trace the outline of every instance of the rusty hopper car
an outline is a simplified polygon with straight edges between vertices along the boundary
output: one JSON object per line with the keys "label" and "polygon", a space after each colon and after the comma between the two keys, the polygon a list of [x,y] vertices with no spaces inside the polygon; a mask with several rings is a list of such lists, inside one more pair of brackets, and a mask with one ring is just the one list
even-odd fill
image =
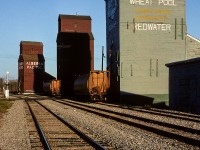
{"label": "rusty hopper car", "polygon": [[74,92],[75,96],[80,98],[81,97],[88,97],[92,100],[106,100],[107,93],[110,86],[110,73],[107,71],[90,71],[90,73],[89,74],[85,74],[78,77],[77,78],[74,82]]}
{"label": "rusty hopper car", "polygon": [[43,84],[43,91],[45,94],[52,95],[60,95],[61,81],[59,80],[51,80],[49,81],[44,81]]}

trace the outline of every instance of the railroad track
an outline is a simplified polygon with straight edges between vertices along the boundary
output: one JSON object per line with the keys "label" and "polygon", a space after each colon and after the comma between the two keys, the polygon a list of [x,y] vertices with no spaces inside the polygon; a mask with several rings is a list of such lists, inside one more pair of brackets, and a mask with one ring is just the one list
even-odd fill
{"label": "railroad track", "polygon": [[137,116],[133,115],[124,114],[124,113],[115,112],[105,109],[95,107],[80,103],[70,101],[62,100],[54,100],[54,101],[73,107],[92,113],[96,114],[103,117],[107,118],[126,124],[140,128],[169,138],[175,139],[184,143],[191,144],[189,145],[199,146],[200,140],[200,130],[182,126],[168,123],[164,122]]}
{"label": "railroad track", "polygon": [[164,110],[153,108],[147,108],[132,106],[124,106],[120,105],[110,104],[99,102],[97,102],[97,104],[104,105],[104,106],[120,108],[130,110],[146,113],[151,114],[163,116],[169,117],[177,119],[182,119],[195,122],[200,123],[200,115],[192,114],[181,112],[174,111],[168,110]]}
{"label": "railroad track", "polygon": [[40,139],[40,136],[39,135],[36,127],[32,117],[31,114],[30,109],[29,111],[28,105],[24,105],[25,109],[27,123],[28,135],[29,133],[30,147],[31,145],[30,149],[43,149],[43,145]]}
{"label": "railroad track", "polygon": [[[40,140],[38,140],[38,137],[34,130],[34,138],[31,139],[31,146],[34,150],[34,148],[41,149],[93,149],[106,149],[106,148],[102,146],[86,135],[82,132],[80,131],[72,125],[67,122],[58,115],[54,113],[39,102],[35,100],[26,98],[25,100],[27,104],[33,119],[38,131]],[[30,115],[29,117],[29,123],[30,121]]]}

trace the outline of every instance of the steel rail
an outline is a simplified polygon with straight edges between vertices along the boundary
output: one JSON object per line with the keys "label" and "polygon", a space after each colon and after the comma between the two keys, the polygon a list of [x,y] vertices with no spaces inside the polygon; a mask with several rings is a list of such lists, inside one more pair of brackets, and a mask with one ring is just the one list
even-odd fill
{"label": "steel rail", "polygon": [[195,134],[199,134],[200,136],[200,130],[195,129],[186,127],[173,124],[168,123],[166,122],[162,122],[151,119],[146,118],[142,117],[140,117],[133,115],[126,114],[122,113],[116,112],[109,110],[95,107],[86,105],[85,104],[81,104],[72,102],[69,103],[71,103],[85,107],[91,108],[92,109],[99,110],[101,111],[110,113],[115,114],[117,115],[126,117],[139,120],[146,122],[150,122],[154,124],[158,124],[158,125],[167,127],[171,128],[180,129],[178,130],[183,130],[183,131]]}
{"label": "steel rail", "polygon": [[[127,106],[116,106],[108,104],[96,102],[98,103],[96,104],[103,105],[110,107],[115,107],[123,109],[132,110],[140,112],[148,113],[152,114],[165,116],[169,117],[174,118],[182,119],[190,121],[197,122],[199,123],[200,121],[200,116],[196,115],[188,114],[184,114],[173,112],[167,111],[156,109],[157,110],[152,109],[138,108],[134,108]],[[186,118],[189,117],[191,118]],[[181,115],[183,116],[180,116]]]}
{"label": "steel rail", "polygon": [[44,108],[58,119],[72,130],[82,138],[86,141],[93,147],[96,149],[101,150],[106,150],[106,148],[105,148],[101,145],[96,142],[88,136],[76,128],[61,117],[55,113],[53,112],[45,106],[39,102],[38,101],[34,101],[36,102],[42,106]]}
{"label": "steel rail", "polygon": [[51,148],[43,131],[38,122],[36,117],[33,112],[27,100],[25,99],[26,102],[29,108],[29,110],[31,113],[33,119],[38,132],[40,137],[40,139],[45,149],[46,150],[51,150]]}
{"label": "steel rail", "polygon": [[[178,111],[174,112],[169,111],[155,108],[152,108],[149,110],[163,113],[166,113],[176,115],[182,115],[196,119],[200,119],[200,115],[192,114],[191,113],[179,112]],[[139,108],[130,108],[134,110],[137,109],[142,109],[146,110],[146,109],[138,107]]]}
{"label": "steel rail", "polygon": [[138,123],[124,119],[109,115],[108,115],[104,113],[99,112],[91,110],[86,108],[82,108],[81,106],[75,106],[75,104],[69,104],[69,101],[68,103],[62,102],[56,100],[56,102],[57,102],[74,107],[79,109],[84,110],[88,112],[93,113],[100,116],[114,120],[125,124],[129,125],[146,130],[152,132],[153,132],[159,135],[163,135],[163,136],[175,139],[179,141],[181,141],[185,143],[197,146],[199,146],[200,141],[199,140],[188,137],[178,134],[171,132],[156,128],[157,127],[152,127],[147,125]]}

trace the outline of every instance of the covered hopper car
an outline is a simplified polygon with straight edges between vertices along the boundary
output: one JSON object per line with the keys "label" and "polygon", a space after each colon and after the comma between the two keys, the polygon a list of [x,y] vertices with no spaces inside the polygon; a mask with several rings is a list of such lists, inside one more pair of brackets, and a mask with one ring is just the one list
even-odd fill
{"label": "covered hopper car", "polygon": [[89,74],[85,74],[78,77],[76,79],[74,82],[74,95],[77,97],[88,97],[92,100],[106,100],[107,98],[107,93],[110,86],[110,75],[109,71],[90,71],[90,73]]}
{"label": "covered hopper car", "polygon": [[44,81],[43,84],[43,91],[45,94],[52,95],[60,95],[61,80],[52,80],[48,81]]}

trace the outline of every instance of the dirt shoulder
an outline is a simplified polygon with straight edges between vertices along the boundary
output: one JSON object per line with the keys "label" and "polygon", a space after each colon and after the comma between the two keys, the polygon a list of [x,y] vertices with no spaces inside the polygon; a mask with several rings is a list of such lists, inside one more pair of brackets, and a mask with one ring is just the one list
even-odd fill
{"label": "dirt shoulder", "polygon": [[0,118],[0,150],[14,149],[18,148],[17,149],[27,150],[31,149],[30,146],[28,130],[27,128],[26,115],[24,107],[24,102],[23,100],[19,100],[1,101],[0,99],[1,103],[1,111],[4,110],[3,112],[3,116],[4,117]]}
{"label": "dirt shoulder", "polygon": [[1,121],[3,117],[3,113],[4,115],[11,106],[12,106],[13,102],[14,101],[12,101],[8,99],[9,100],[2,98],[0,98],[0,125],[1,127],[1,122],[3,121]]}

